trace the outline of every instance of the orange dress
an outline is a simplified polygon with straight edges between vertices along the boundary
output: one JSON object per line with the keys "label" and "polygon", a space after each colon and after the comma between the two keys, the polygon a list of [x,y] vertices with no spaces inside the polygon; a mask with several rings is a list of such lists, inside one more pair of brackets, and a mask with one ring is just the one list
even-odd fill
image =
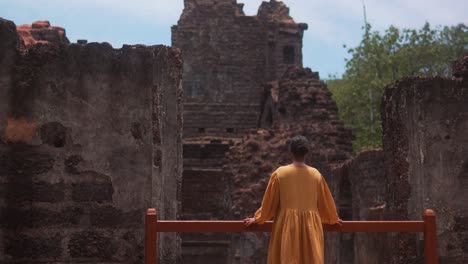
{"label": "orange dress", "polygon": [[260,207],[254,217],[257,223],[261,224],[274,218],[274,223],[269,245],[268,264],[324,264],[324,244],[322,224],[335,224],[339,220],[334,201],[326,182],[317,169],[307,166],[296,166],[291,164],[277,169],[271,176]]}

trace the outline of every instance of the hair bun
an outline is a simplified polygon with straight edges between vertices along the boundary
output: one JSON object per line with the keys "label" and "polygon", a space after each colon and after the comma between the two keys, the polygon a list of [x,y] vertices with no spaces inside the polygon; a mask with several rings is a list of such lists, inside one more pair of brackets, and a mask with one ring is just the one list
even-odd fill
{"label": "hair bun", "polygon": [[307,139],[303,136],[295,136],[289,140],[289,149],[291,153],[295,156],[302,156],[306,155],[309,151],[309,143]]}

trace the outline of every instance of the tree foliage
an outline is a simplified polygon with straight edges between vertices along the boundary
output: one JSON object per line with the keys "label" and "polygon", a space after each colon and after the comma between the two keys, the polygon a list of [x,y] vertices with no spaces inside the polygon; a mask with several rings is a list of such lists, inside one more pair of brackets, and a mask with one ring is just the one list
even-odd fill
{"label": "tree foliage", "polygon": [[420,30],[406,29],[401,30],[396,27],[392,26],[382,33],[378,31],[372,31],[371,25],[367,24],[364,29],[364,33],[360,44],[356,47],[347,50],[351,58],[346,60],[346,71],[341,79],[332,78],[328,81],[328,85],[338,105],[340,116],[347,126],[353,129],[355,137],[354,146],[355,152],[367,148],[381,147],[382,135],[380,113],[380,104],[384,87],[392,82],[409,75],[432,75],[451,76],[451,67],[454,60],[468,51],[468,27],[463,24],[458,25],[432,28],[427,22]]}

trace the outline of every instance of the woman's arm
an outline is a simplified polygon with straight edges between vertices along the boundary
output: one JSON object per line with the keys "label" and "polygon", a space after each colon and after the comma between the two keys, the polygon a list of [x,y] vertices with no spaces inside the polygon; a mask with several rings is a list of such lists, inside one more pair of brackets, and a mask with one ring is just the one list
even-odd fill
{"label": "woman's arm", "polygon": [[275,171],[271,176],[263,198],[261,207],[257,210],[253,218],[244,219],[244,225],[248,226],[253,223],[263,224],[265,222],[273,218],[276,214],[279,204],[280,199],[279,194],[279,185],[277,172]]}
{"label": "woman's arm", "polygon": [[336,211],[336,206],[333,197],[325,180],[322,175],[320,181],[318,188],[318,195],[317,206],[321,220],[323,224],[337,224],[341,225],[341,218],[340,220]]}

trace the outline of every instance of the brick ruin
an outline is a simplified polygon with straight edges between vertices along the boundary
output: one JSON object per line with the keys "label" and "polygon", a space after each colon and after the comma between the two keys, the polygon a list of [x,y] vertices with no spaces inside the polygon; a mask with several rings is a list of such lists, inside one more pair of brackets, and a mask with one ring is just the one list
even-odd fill
{"label": "brick ruin", "polygon": [[[108,43],[69,44],[64,34],[61,38],[49,37],[61,35],[47,21],[31,25],[34,42],[23,31],[27,26],[16,27],[12,21],[0,19],[0,263],[143,263],[144,217],[145,209],[151,206],[157,207],[162,218],[175,219],[179,207],[177,194],[182,177],[182,129],[181,82],[182,64],[179,51],[163,46],[126,46],[115,50]],[[179,243],[174,236],[167,235],[161,245],[161,257],[166,260],[177,259]],[[38,24],[43,35],[37,33]]]}
{"label": "brick ruin", "polygon": [[[467,190],[468,138],[465,133],[468,128],[468,55],[454,63],[452,79],[437,77],[408,77],[386,87],[382,100],[383,142],[383,149],[363,152],[334,169],[334,182],[344,182],[349,184],[335,186],[335,194],[339,204],[344,196],[351,201],[351,220],[383,220],[387,219],[406,220],[420,219],[422,212],[426,207],[435,209],[437,217],[440,263],[468,263],[468,211],[466,205],[468,201]],[[423,263],[422,235],[403,234],[351,234],[348,239],[351,247],[338,247],[335,256],[339,259],[335,263]],[[344,192],[351,195],[339,195]]]}
{"label": "brick ruin", "polygon": [[257,16],[245,16],[242,10],[242,5],[233,0],[185,0],[185,7],[177,25],[172,28],[172,46],[182,49],[184,61],[183,71],[184,103],[184,138],[197,138],[206,136],[239,137],[248,129],[257,128],[264,83],[279,79],[289,65],[302,66],[302,37],[307,25],[295,22],[289,15],[289,9],[281,2],[272,1],[263,3],[260,7]]}
{"label": "brick ruin", "polygon": [[[274,168],[288,162],[285,143],[292,134],[304,134],[311,140],[313,149],[308,162],[323,172],[333,191],[341,218],[350,220],[420,219],[423,208],[432,207],[441,215],[447,210],[452,212],[450,217],[441,220],[439,237],[443,236],[440,253],[442,263],[466,263],[466,248],[462,244],[466,239],[466,213],[461,205],[466,200],[462,193],[454,192],[462,197],[459,202],[444,195],[435,195],[442,180],[426,178],[423,173],[433,167],[424,165],[426,170],[409,169],[408,164],[420,162],[412,155],[408,156],[405,150],[422,151],[425,157],[437,155],[425,149],[439,138],[433,136],[429,139],[422,128],[458,112],[454,121],[447,121],[447,128],[436,126],[431,133],[447,129],[452,131],[449,137],[454,144],[444,148],[451,160],[452,169],[441,160],[433,170],[452,170],[450,183],[443,190],[459,190],[467,184],[463,181],[466,147],[462,129],[468,120],[466,106],[466,58],[455,64],[453,81],[430,78],[421,83],[418,78],[400,81],[398,89],[387,88],[383,101],[384,149],[368,150],[353,156],[351,145],[352,135],[337,117],[337,109],[325,84],[319,81],[318,74],[302,68],[301,55],[302,35],[307,25],[294,23],[285,4],[275,1],[263,2],[256,16],[244,16],[241,4],[231,0],[186,0],[184,11],[177,26],[173,26],[173,45],[181,49],[184,57],[184,166],[181,219],[240,219],[250,215],[258,208],[269,175]],[[326,240],[326,263],[417,263],[422,257],[420,237],[402,234],[328,234]],[[266,258],[267,235],[255,234],[189,234],[182,237],[182,259],[187,263],[264,263]],[[436,98],[435,112],[427,112],[424,119],[414,108],[423,109],[427,106],[423,98]],[[429,193],[441,202],[434,204],[425,202]],[[409,107],[412,113],[405,113],[403,121],[396,112]],[[405,179],[410,172],[416,173],[411,182]],[[410,135],[414,138],[410,146],[404,139]],[[443,104],[450,104],[453,110],[446,112]],[[415,89],[418,98],[405,91]],[[288,56],[292,49],[296,55]],[[400,130],[404,123],[407,130]],[[422,87],[433,87],[427,90]]]}
{"label": "brick ruin", "polygon": [[[384,155],[382,149],[373,149],[364,151],[351,158],[333,169],[333,178],[331,184],[333,191],[334,197],[338,206],[340,216],[345,219],[354,220],[380,220],[393,219],[385,210],[387,201],[384,166]],[[329,241],[330,249],[326,250],[327,263],[382,263],[390,257],[389,244],[389,239],[386,234],[372,233],[350,233],[338,235]]]}
{"label": "brick ruin", "polygon": [[[332,190],[341,217],[347,220],[420,219],[423,208],[434,208],[438,217],[440,263],[468,263],[468,220],[466,187],[468,183],[468,137],[468,56],[455,63],[453,79],[409,77],[386,87],[382,100],[383,148],[352,154],[352,134],[339,119],[336,104],[317,73],[302,67],[302,36],[308,25],[294,22],[284,4],[274,0],[263,2],[255,16],[246,16],[237,0],[185,0],[183,12],[177,25],[172,28],[173,48],[161,46],[124,45],[121,49],[113,49],[108,43],[70,44],[63,29],[42,20],[29,25],[16,26],[11,21],[0,19],[0,179],[0,263],[141,263],[143,256],[143,213],[148,206],[157,207],[161,219],[240,219],[252,215],[259,205],[270,173],[278,166],[289,162],[285,141],[294,134],[303,134],[310,139],[312,147],[307,163],[318,168],[325,176]],[[162,263],[265,263],[268,234],[183,234],[181,238],[167,234],[160,237],[159,253]],[[421,236],[406,234],[326,234],[326,263],[422,263]]]}
{"label": "brick ruin", "polygon": [[[388,210],[393,213],[393,217],[400,219],[417,219],[424,208],[434,208],[438,214],[438,234],[441,263],[468,263],[468,197],[466,193],[468,186],[468,116],[468,76],[467,71],[468,55],[454,64],[454,79],[413,77],[406,78],[386,88],[382,102],[383,133],[385,168],[387,187],[387,202]],[[401,235],[396,238],[394,255],[410,261],[418,251],[421,237],[414,237]]]}
{"label": "brick ruin", "polygon": [[[262,3],[256,16],[246,16],[242,9],[243,5],[233,0],[185,0],[184,10],[177,25],[173,27],[172,44],[181,49],[184,60],[183,72],[184,104],[184,167],[182,189],[182,211],[179,219],[238,219],[250,215],[258,206],[269,175],[276,165],[286,162],[285,141],[293,134],[302,133],[309,137],[317,150],[310,157],[310,161],[322,170],[327,177],[331,177],[331,168],[351,157],[351,145],[352,135],[338,118],[337,107],[324,83],[319,80],[318,73],[302,68],[302,36],[308,25],[295,22],[289,14],[289,9],[283,3],[274,0]],[[266,235],[260,239],[230,234],[182,234],[182,258],[184,263],[255,263],[264,259]],[[256,241],[263,241],[255,246],[255,253],[246,248]]]}

